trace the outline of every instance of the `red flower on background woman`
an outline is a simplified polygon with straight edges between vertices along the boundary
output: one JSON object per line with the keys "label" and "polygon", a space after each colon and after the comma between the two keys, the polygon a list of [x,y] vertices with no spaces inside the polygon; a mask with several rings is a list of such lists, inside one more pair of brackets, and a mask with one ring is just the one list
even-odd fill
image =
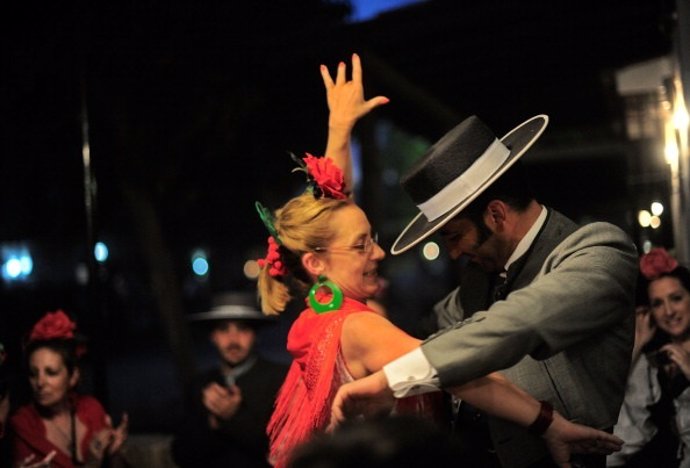
{"label": "red flower on background woman", "polygon": [[66,313],[61,310],[53,312],[49,312],[35,324],[30,334],[29,341],[56,339],[70,339],[74,338],[74,332],[76,328],[76,324],[68,317]]}
{"label": "red flower on background woman", "polygon": [[342,170],[337,166],[333,162],[330,158],[323,157],[319,158],[308,153],[303,159],[306,166],[307,173],[310,175],[326,197],[336,199],[346,199],[344,177]]}
{"label": "red flower on background woman", "polygon": [[649,252],[641,257],[640,262],[640,270],[643,276],[649,280],[659,277],[661,274],[673,271],[678,265],[677,260],[670,255],[664,248],[652,248]]}

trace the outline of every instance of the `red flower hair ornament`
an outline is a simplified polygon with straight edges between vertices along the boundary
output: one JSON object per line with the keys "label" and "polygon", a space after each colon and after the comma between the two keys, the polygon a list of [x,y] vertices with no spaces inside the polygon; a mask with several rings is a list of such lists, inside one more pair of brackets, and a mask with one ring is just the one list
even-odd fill
{"label": "red flower hair ornament", "polygon": [[643,276],[649,280],[654,280],[661,276],[662,274],[672,272],[678,265],[678,261],[674,258],[663,248],[652,248],[649,252],[640,258],[640,271]]}
{"label": "red flower hair ornament", "polygon": [[307,179],[310,189],[316,198],[324,197],[336,199],[346,199],[347,197],[343,172],[338,166],[333,163],[332,159],[324,157],[316,157],[308,153],[301,160],[291,153],[291,157],[300,166],[292,171],[304,171],[307,175]]}
{"label": "red flower hair ornament", "polygon": [[74,332],[76,329],[76,324],[69,318],[65,312],[61,310],[46,313],[34,326],[29,337],[29,341],[57,339],[74,339]]}
{"label": "red flower hair ornament", "polygon": [[86,352],[86,346],[83,342],[83,337],[76,334],[76,323],[70,319],[68,315],[62,310],[57,310],[54,312],[48,312],[35,324],[31,331],[28,339],[28,343],[36,341],[44,341],[56,339],[59,340],[74,340],[76,344],[75,353],[78,358],[83,356]]}
{"label": "red flower hair ornament", "polygon": [[287,272],[286,268],[281,259],[279,249],[279,245],[273,236],[268,236],[268,248],[266,257],[263,259],[258,259],[257,262],[262,269],[266,265],[269,269],[269,275],[273,277],[282,276],[286,274]]}

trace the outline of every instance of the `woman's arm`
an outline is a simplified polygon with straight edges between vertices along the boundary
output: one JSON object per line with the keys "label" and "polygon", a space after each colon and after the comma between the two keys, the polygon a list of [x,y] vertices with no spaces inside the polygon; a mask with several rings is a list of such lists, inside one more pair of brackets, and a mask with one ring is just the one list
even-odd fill
{"label": "woman's arm", "polygon": [[[387,381],[382,372],[378,372],[385,364],[417,347],[419,342],[396,327],[386,319],[373,313],[352,314],[345,320],[341,334],[341,343],[345,361],[353,377],[370,376],[341,387],[334,400],[330,429],[345,419],[345,410],[349,415],[362,414],[378,414],[384,409],[392,407],[392,398],[390,406],[380,399],[367,399],[367,393],[380,394],[382,385],[388,391]],[[454,395],[491,415],[511,421],[524,427],[529,427],[542,418],[542,404],[498,373],[493,373],[448,390]],[[613,435],[568,421],[554,411],[550,424],[547,417],[541,435],[545,440],[555,462],[562,467],[570,467],[570,453],[590,453],[609,454],[620,449],[622,441]],[[368,390],[351,393],[351,389],[360,385]]]}
{"label": "woman's arm", "polygon": [[485,377],[477,379],[461,386],[449,389],[454,395],[487,413],[500,418],[511,421],[528,429],[538,421],[542,424],[538,434],[544,438],[553,459],[558,466],[570,467],[570,453],[589,453],[608,454],[621,449],[622,441],[613,435],[585,426],[570,422],[554,411],[546,418],[542,413],[542,404],[500,374],[492,373]]}
{"label": "woman's arm", "polygon": [[373,312],[365,312],[350,315],[346,318],[341,333],[341,345],[344,358],[350,372],[354,378],[361,378],[379,370],[387,363],[419,346],[420,340],[414,338],[395,326],[387,318]]}
{"label": "woman's arm", "polygon": [[[355,378],[361,378],[380,370],[385,364],[418,347],[421,341],[408,335],[382,316],[372,313],[361,313],[348,316],[344,323],[341,335],[342,350],[348,368]],[[540,403],[500,374],[495,373],[472,381],[464,385],[448,389],[455,396],[492,415],[509,420],[526,427],[535,420],[540,409]]]}
{"label": "woman's arm", "polygon": [[389,99],[381,95],[365,101],[363,89],[361,63],[358,54],[352,54],[352,78],[349,82],[346,77],[346,65],[343,61],[339,63],[334,81],[326,65],[321,65],[320,69],[326,92],[327,102],[329,110],[328,135],[325,156],[332,159],[335,164],[343,170],[347,189],[352,192],[353,186],[350,139],[353,128],[357,121],[376,107],[388,103]]}

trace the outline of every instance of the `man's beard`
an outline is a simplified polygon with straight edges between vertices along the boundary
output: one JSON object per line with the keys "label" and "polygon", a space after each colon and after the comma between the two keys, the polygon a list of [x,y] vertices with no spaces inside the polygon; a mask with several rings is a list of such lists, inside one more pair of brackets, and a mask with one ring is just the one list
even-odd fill
{"label": "man's beard", "polygon": [[[230,367],[236,367],[242,364],[248,359],[252,352],[244,352],[246,351],[243,347],[236,345],[230,345],[225,348],[222,356],[224,363]],[[242,352],[246,353],[242,357],[237,360],[230,360],[229,357],[233,351]]]}

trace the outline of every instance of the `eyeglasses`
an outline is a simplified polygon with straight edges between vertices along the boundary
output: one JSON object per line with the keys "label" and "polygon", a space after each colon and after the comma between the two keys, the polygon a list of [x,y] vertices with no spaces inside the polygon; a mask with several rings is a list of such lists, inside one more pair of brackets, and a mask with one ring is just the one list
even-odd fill
{"label": "eyeglasses", "polygon": [[362,254],[368,254],[372,251],[374,243],[378,245],[378,233],[375,233],[363,242],[347,247],[318,247],[314,248],[314,252],[324,252],[331,251],[329,252],[348,251],[354,251],[358,252]]}

